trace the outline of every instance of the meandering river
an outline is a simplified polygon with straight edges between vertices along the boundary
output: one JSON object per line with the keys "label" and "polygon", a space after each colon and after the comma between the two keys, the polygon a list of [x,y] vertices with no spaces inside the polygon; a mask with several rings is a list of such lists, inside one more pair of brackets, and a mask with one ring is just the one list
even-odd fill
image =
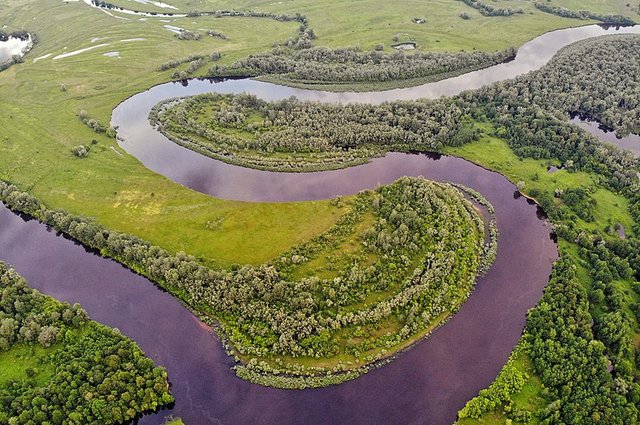
{"label": "meandering river", "polygon": [[[135,340],[150,357],[167,368],[177,402],[171,413],[184,418],[187,424],[439,424],[451,423],[460,407],[495,378],[521,334],[527,309],[536,304],[547,281],[556,252],[549,224],[540,216],[536,206],[514,194],[516,188],[500,175],[453,157],[436,158],[423,155],[391,154],[368,165],[331,173],[331,183],[359,189],[385,183],[403,175],[424,175],[429,178],[459,182],[480,191],[495,207],[500,233],[497,259],[468,300],[448,323],[391,363],[353,381],[329,388],[298,391],[282,390],[260,387],[237,378],[230,369],[231,363],[213,333],[174,298],[115,262],[101,257],[52,232],[36,221],[26,221],[0,206],[0,251],[2,259],[16,267],[36,289],[62,300],[81,303],[94,319],[119,329]],[[293,183],[289,191],[286,185],[279,185],[278,198],[296,197],[301,190]],[[161,424],[166,412],[142,418],[142,424]],[[317,195],[334,193],[336,189],[320,185]]]}
{"label": "meandering river", "polygon": [[[285,201],[319,199],[348,194],[390,182],[405,174],[461,183],[482,193],[494,206],[500,233],[497,259],[489,272],[479,281],[473,294],[449,322],[396,360],[353,381],[329,388],[295,391],[266,388],[238,379],[229,368],[232,364],[212,331],[177,301],[144,278],[61,237],[34,220],[26,220],[0,206],[0,258],[14,266],[36,289],[62,300],[81,303],[94,319],[117,328],[135,340],[150,357],[167,368],[177,402],[171,410],[143,417],[141,424],[161,424],[166,413],[182,417],[187,424],[448,424],[455,420],[457,409],[494,379],[521,335],[527,310],[538,302],[558,252],[549,225],[535,204],[518,195],[515,186],[502,176],[455,157],[392,153],[361,166],[342,170],[302,174],[274,173],[241,168],[207,158],[170,142],[150,127],[146,117],[152,105],[166,98],[208,92],[249,92],[268,100],[294,95],[300,98],[336,102],[372,102],[449,95],[539,68],[562,46],[581,39],[610,32],[596,26],[547,33],[524,45],[515,61],[418,88],[372,93],[331,93],[294,89],[248,80],[220,82],[194,81],[187,85],[172,83],[161,85],[126,100],[114,110],[112,124],[119,126],[122,148],[142,161],[145,166],[186,186],[222,198],[255,201]],[[624,32],[640,32],[637,27],[620,29]]]}

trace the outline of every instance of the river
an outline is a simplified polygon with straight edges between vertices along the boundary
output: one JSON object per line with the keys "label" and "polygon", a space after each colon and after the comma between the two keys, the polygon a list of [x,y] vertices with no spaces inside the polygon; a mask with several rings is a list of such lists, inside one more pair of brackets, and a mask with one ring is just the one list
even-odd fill
{"label": "river", "polygon": [[[373,422],[400,424],[447,424],[454,421],[458,408],[493,380],[520,337],[527,310],[536,304],[547,281],[557,249],[550,235],[550,226],[539,214],[537,206],[515,194],[515,187],[502,176],[458,158],[403,154],[390,154],[369,164],[331,173],[342,174],[343,183],[358,175],[361,186],[373,186],[402,175],[424,175],[431,178],[461,183],[480,191],[495,207],[500,233],[497,258],[492,268],[479,282],[469,299],[447,324],[394,361],[355,380],[333,387],[301,391],[281,390],[258,386],[237,378],[230,369],[231,363],[213,333],[174,298],[115,262],[101,257],[56,234],[34,220],[26,221],[0,206],[0,249],[2,259],[11,264],[28,279],[31,286],[58,299],[81,303],[94,319],[117,328],[136,341],[151,358],[167,368],[177,402],[171,413],[184,418],[187,424],[369,424]],[[167,411],[142,418],[141,424],[161,424]]]}
{"label": "river", "polygon": [[[448,424],[454,421],[459,408],[494,379],[521,335],[527,310],[538,302],[558,252],[549,225],[535,204],[518,195],[515,186],[502,176],[458,158],[435,155],[392,153],[360,166],[342,170],[301,174],[273,173],[237,167],[207,158],[174,144],[152,129],[146,118],[150,108],[161,99],[213,91],[236,93],[246,91],[265,99],[276,99],[294,95],[300,98],[336,102],[381,102],[386,100],[432,97],[455,93],[541,67],[563,44],[608,32],[597,25],[545,34],[522,47],[515,61],[447,80],[414,88],[372,93],[329,93],[288,88],[250,80],[230,81],[215,84],[207,81],[194,81],[187,85],[171,83],[158,86],[125,101],[114,110],[112,124],[120,126],[121,147],[140,159],[147,167],[193,189],[223,198],[253,201],[284,201],[320,199],[349,194],[390,182],[405,174],[461,183],[482,193],[494,206],[500,231],[497,260],[467,301],[447,324],[387,365],[339,386],[301,391],[266,388],[238,379],[229,368],[232,364],[213,332],[167,293],[113,261],[102,258],[32,220],[26,220],[0,206],[0,258],[14,266],[34,288],[62,300],[81,303],[94,319],[118,329],[135,340],[150,357],[167,368],[177,404],[170,410],[142,417],[141,424],[161,424],[166,414],[181,416],[188,425],[207,424]],[[638,32],[638,27],[620,30]]]}

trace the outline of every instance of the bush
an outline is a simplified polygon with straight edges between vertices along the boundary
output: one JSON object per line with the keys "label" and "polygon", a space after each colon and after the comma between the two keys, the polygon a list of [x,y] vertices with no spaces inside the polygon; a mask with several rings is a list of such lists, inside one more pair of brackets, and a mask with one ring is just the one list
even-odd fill
{"label": "bush", "polygon": [[79,158],[85,158],[89,155],[90,147],[84,145],[80,145],[75,147],[71,150],[73,154],[74,155]]}

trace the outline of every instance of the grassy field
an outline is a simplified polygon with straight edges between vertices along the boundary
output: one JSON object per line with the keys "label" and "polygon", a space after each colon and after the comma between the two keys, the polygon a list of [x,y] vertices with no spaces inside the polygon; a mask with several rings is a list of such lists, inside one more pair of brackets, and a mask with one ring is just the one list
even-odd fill
{"label": "grassy field", "polygon": [[602,187],[595,182],[592,175],[582,172],[570,172],[566,170],[560,170],[550,174],[547,170],[549,165],[559,165],[550,161],[518,158],[502,139],[486,136],[479,141],[460,147],[444,149],[446,153],[462,157],[485,167],[499,172],[506,176],[512,182],[516,183],[521,181],[525,183],[525,194],[535,188],[543,192],[581,187],[585,189],[590,188],[594,189],[592,196],[597,202],[594,213],[595,220],[590,223],[578,218],[577,224],[581,227],[590,230],[597,229],[604,230],[610,224],[620,223],[627,229],[632,228],[633,220],[628,211],[628,202],[624,197]]}
{"label": "grassy field", "polygon": [[[39,196],[49,205],[92,217],[108,227],[134,234],[173,251],[184,250],[208,262],[223,265],[234,263],[259,264],[332,225],[344,211],[325,202],[274,204],[252,204],[219,200],[189,190],[149,171],[130,155],[117,155],[111,148],[121,151],[114,140],[92,131],[77,118],[78,111],[83,110],[103,123],[108,123],[112,109],[125,98],[167,79],[171,71],[162,74],[154,70],[164,61],[199,53],[223,52],[224,60],[232,61],[255,51],[268,49],[273,42],[293,36],[297,25],[255,18],[217,19],[217,27],[234,38],[230,41],[208,38],[198,41],[179,41],[157,21],[120,20],[81,3],[42,1],[21,2],[13,0],[0,6],[0,16],[9,29],[26,29],[37,34],[39,42],[25,58],[25,62],[0,73],[0,98],[4,109],[0,117],[0,176]],[[70,149],[79,144],[90,144],[93,139],[97,141],[88,158],[80,160],[71,154]],[[111,45],[53,61],[56,55],[106,43]],[[102,56],[111,51],[120,51],[120,58]],[[264,33],[254,31],[258,20]],[[206,19],[198,22],[198,27],[207,25]],[[49,53],[49,58],[33,60]],[[135,38],[145,40],[123,42]]]}
{"label": "grassy field", "polygon": [[63,348],[63,344],[56,344],[48,348],[44,348],[39,345],[32,345],[16,344],[6,351],[0,352],[0,387],[6,385],[9,381],[16,380],[23,380],[27,378],[27,369],[33,369],[34,373],[33,378],[40,385],[45,384],[54,373],[54,369],[52,364],[46,361],[47,356],[60,349]]}
{"label": "grassy field", "polygon": [[[270,0],[169,0],[165,2],[177,7],[181,13],[194,10],[205,11],[224,9],[253,10],[283,13],[301,13],[307,16],[318,37],[315,45],[332,47],[359,46],[368,50],[379,44],[383,44],[389,49],[396,36],[399,41],[415,41],[421,50],[450,51],[463,50],[498,50],[512,46],[518,46],[540,34],[555,29],[583,25],[591,22],[559,17],[538,11],[530,0],[505,0],[499,2],[499,7],[522,8],[526,13],[503,17],[484,17],[476,10],[457,0],[444,0],[391,2],[383,0],[332,0],[319,2],[315,0],[274,1]],[[553,0],[549,4],[555,6],[563,6],[573,10],[588,10],[599,13],[620,14],[640,20],[634,5],[626,0]],[[128,8],[161,12],[179,12],[174,10],[158,8],[152,5],[142,5],[131,0],[112,0],[109,2]],[[472,18],[464,21],[458,16],[464,11]],[[427,21],[422,24],[413,23],[413,18],[423,18]]]}

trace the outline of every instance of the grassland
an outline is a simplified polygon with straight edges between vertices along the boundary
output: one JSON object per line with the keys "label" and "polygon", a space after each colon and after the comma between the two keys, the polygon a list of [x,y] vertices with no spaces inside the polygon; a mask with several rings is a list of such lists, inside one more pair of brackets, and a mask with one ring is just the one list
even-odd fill
{"label": "grassland", "polygon": [[39,345],[33,345],[17,344],[6,351],[0,352],[0,387],[2,387],[10,381],[23,380],[28,377],[27,370],[32,369],[34,373],[33,378],[39,386],[45,384],[54,372],[53,365],[47,362],[47,357],[55,351],[63,347],[63,344],[56,344],[48,348],[44,348]]}
{"label": "grassland", "polygon": [[[378,44],[384,44],[389,50],[397,35],[399,41],[415,41],[421,50],[428,51],[484,50],[493,51],[520,45],[540,34],[555,29],[583,25],[591,22],[558,17],[538,11],[531,1],[517,0],[500,0],[500,7],[522,8],[526,13],[504,17],[484,17],[476,10],[457,0],[445,0],[389,2],[382,0],[331,0],[327,1],[301,0],[293,2],[275,2],[268,0],[174,0],[168,2],[184,13],[191,10],[248,9],[281,13],[301,13],[308,17],[311,26],[319,36],[314,45],[331,47],[360,46],[368,51]],[[589,0],[585,1],[569,0],[553,0],[549,5],[562,6],[576,10],[588,10],[601,13],[618,14],[640,19],[634,8],[635,4],[622,0]],[[149,5],[143,5],[127,0],[114,0],[109,2],[125,7],[160,12],[172,11]],[[417,24],[412,21],[414,17],[427,19],[425,23]],[[458,15],[464,11],[472,18],[464,21]]]}
{"label": "grassland", "polygon": [[577,224],[582,228],[590,230],[598,229],[603,231],[608,225],[620,223],[627,229],[632,228],[633,220],[629,213],[627,200],[622,196],[600,186],[594,179],[593,175],[582,172],[572,172],[565,170],[561,170],[551,173],[546,170],[551,165],[559,165],[551,161],[518,158],[503,140],[494,137],[486,136],[477,142],[454,148],[446,148],[445,152],[453,155],[462,157],[489,169],[497,171],[504,175],[512,182],[525,182],[525,187],[523,192],[527,193],[534,189],[546,192],[558,189],[564,190],[570,188],[589,188],[595,190],[591,196],[597,200],[594,213],[595,220],[590,222],[578,219]]}
{"label": "grassland", "polygon": [[[78,111],[83,110],[103,123],[108,123],[113,106],[127,97],[167,79],[170,72],[162,73],[155,71],[160,64],[174,58],[220,51],[224,59],[231,61],[255,51],[267,49],[276,41],[285,39],[296,32],[296,25],[265,19],[259,21],[264,33],[255,32],[256,18],[233,18],[217,20],[216,26],[233,38],[232,42],[211,38],[199,41],[179,41],[157,21],[119,20],[81,3],[12,1],[0,7],[0,16],[9,28],[24,28],[37,34],[40,41],[21,64],[0,73],[0,96],[4,111],[0,118],[0,176],[39,196],[49,205],[94,218],[106,226],[136,235],[173,251],[186,251],[208,262],[225,266],[234,263],[259,264],[332,225],[344,211],[325,202],[274,204],[252,204],[218,200],[189,190],[149,171],[130,155],[117,155],[111,148],[121,151],[114,140],[92,131],[77,118]],[[78,144],[90,144],[91,140],[97,141],[88,158],[79,161],[69,150]],[[111,45],[53,61],[53,56],[103,43]],[[120,58],[104,57],[105,52],[120,51]],[[132,38],[145,38],[140,41],[121,42]],[[52,56],[33,62],[47,53]],[[197,26],[207,25],[206,17]],[[106,38],[91,43],[93,37]],[[179,22],[175,24],[188,27],[187,23]]]}

